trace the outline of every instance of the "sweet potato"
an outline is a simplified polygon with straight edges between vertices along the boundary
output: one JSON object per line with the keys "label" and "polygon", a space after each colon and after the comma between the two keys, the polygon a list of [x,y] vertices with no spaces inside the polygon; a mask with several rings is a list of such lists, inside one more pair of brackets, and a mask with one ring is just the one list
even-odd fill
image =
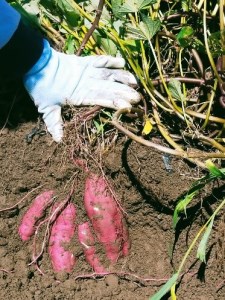
{"label": "sweet potato", "polygon": [[72,271],[76,261],[75,257],[71,251],[65,249],[66,244],[68,245],[74,235],[75,229],[76,207],[71,203],[65,207],[56,219],[52,227],[50,235],[49,244],[49,249],[48,249],[54,271],[59,272],[63,271],[68,272]]}
{"label": "sweet potato", "polygon": [[88,222],[87,222],[80,224],[78,227],[78,237],[79,241],[83,247],[85,257],[87,261],[96,273],[100,273],[105,272],[105,270],[103,266],[102,266],[96,253],[95,242],[95,241],[94,237],[92,233]]}
{"label": "sweet potato", "polygon": [[87,214],[92,223],[93,228],[99,241],[103,244],[105,249],[106,255],[111,262],[116,262],[118,259],[120,257],[128,254],[130,246],[129,236],[127,228],[125,224],[124,217],[116,202],[108,190],[108,186],[104,178],[93,174],[92,174],[87,177],[85,184],[84,203]]}
{"label": "sweet potato", "polygon": [[51,190],[50,191],[46,191],[38,195],[35,199],[30,207],[24,215],[21,221],[18,231],[20,236],[23,241],[25,241],[29,240],[32,235],[34,234],[38,220],[43,217],[44,214],[47,207],[52,203],[53,197],[54,192]]}

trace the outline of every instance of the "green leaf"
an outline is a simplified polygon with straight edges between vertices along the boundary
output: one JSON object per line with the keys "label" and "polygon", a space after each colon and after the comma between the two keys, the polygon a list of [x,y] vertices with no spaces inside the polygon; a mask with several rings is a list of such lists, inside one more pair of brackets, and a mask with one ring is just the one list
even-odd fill
{"label": "green leaf", "polygon": [[139,10],[142,10],[148,8],[149,6],[154,4],[157,3],[157,0],[141,0],[137,1],[138,3]]}
{"label": "green leaf", "polygon": [[160,20],[158,19],[154,19],[154,20],[149,17],[145,15],[141,14],[142,20],[139,25],[139,28],[147,40],[151,40],[154,35],[160,30],[161,24]]}
{"label": "green leaf", "polygon": [[207,160],[206,162],[206,166],[209,170],[212,175],[217,178],[224,178],[225,176],[225,174],[223,170],[217,168],[211,160]]}
{"label": "green leaf", "polygon": [[127,39],[125,40],[124,41],[124,45],[131,47],[136,48],[139,46],[137,41],[136,41],[132,39]]}
{"label": "green leaf", "polygon": [[75,42],[73,36],[69,35],[69,36],[66,41],[65,48],[65,52],[68,54],[74,54],[75,52]]}
{"label": "green leaf", "polygon": [[59,13],[59,15],[65,19],[70,26],[74,27],[78,26],[78,22],[80,19],[80,17],[79,12],[74,9],[73,6],[72,0],[53,0],[55,1],[49,0],[40,0],[42,5],[48,10],[55,13],[55,11]]}
{"label": "green leaf", "polygon": [[178,278],[179,274],[177,273],[175,273],[161,288],[158,292],[149,298],[149,300],[159,300],[165,295],[169,292],[172,287],[176,282]]}
{"label": "green leaf", "polygon": [[97,134],[101,133],[102,131],[103,133],[104,126],[105,125],[100,123],[100,125],[97,121],[93,120],[95,126],[97,130]]}
{"label": "green leaf", "polygon": [[38,15],[40,13],[39,0],[30,0],[29,2],[24,4],[23,7],[28,13],[34,15]]}
{"label": "green leaf", "polygon": [[181,89],[181,85],[180,81],[179,81],[176,79],[173,78],[169,81],[168,86],[168,87],[171,93],[172,97],[179,101],[183,102],[183,104],[186,100],[185,97],[182,92]]}
{"label": "green leaf", "polygon": [[115,16],[115,17],[120,19],[124,16],[123,15],[120,11],[122,4],[122,0],[113,0],[111,1],[113,16]]}
{"label": "green leaf", "polygon": [[[40,0],[40,1],[42,12],[45,16],[55,23],[61,24],[61,13],[59,16],[59,9],[55,6],[53,1],[49,0]],[[60,30],[62,30],[61,27]]]}
{"label": "green leaf", "polygon": [[190,26],[186,26],[184,27],[183,27],[177,35],[177,40],[180,45],[180,46],[184,48],[189,46],[192,40],[192,39],[194,32],[193,28]]}
{"label": "green leaf", "polygon": [[191,43],[190,41],[191,46],[199,52],[201,53],[205,53],[206,52],[205,47],[205,46],[200,40],[195,37],[193,39],[192,37]]}
{"label": "green leaf", "polygon": [[74,27],[78,25],[78,21],[80,18],[79,13],[75,11],[73,7],[70,3],[71,0],[55,0],[56,5],[60,8],[63,15],[66,19],[69,24]]}
{"label": "green leaf", "polygon": [[115,43],[109,39],[107,38],[102,38],[100,37],[98,41],[99,42],[100,42],[101,47],[104,49],[108,56],[109,55],[115,56],[117,53],[117,48]]}
{"label": "green leaf", "polygon": [[192,200],[206,184],[214,180],[214,177],[210,176],[211,175],[207,175],[196,181],[187,193],[186,195],[181,198],[175,208],[173,218],[173,228],[175,229],[176,226],[179,220],[179,215],[182,211],[183,212],[186,214],[186,210],[187,206]]}
{"label": "green leaf", "polygon": [[[98,10],[99,0],[90,0],[92,1],[87,1],[83,2],[85,3],[85,9],[86,13],[88,13],[92,14],[92,13],[96,14],[97,8]],[[110,21],[111,19],[111,17],[108,10],[107,10],[105,6],[104,5],[102,11],[101,15],[101,19],[104,19],[106,21]]]}
{"label": "green leaf", "polygon": [[35,27],[41,28],[39,21],[37,16],[29,13],[23,8],[23,6],[16,2],[11,2],[10,5],[19,12],[25,24],[31,25]]}
{"label": "green leaf", "polygon": [[117,19],[119,20],[114,21],[112,25],[115,30],[116,30],[120,37],[124,34],[124,28],[125,30],[124,25],[125,27],[124,21]]}
{"label": "green leaf", "polygon": [[191,8],[191,1],[189,0],[182,0],[181,3],[182,9],[184,12],[188,12]]}
{"label": "green leaf", "polygon": [[198,247],[197,254],[197,258],[201,260],[202,262],[206,263],[206,249],[208,241],[212,228],[214,220],[214,218],[213,217],[206,229],[204,234]]}
{"label": "green leaf", "polygon": [[140,10],[138,8],[135,0],[126,0],[125,2],[120,8],[118,12],[123,13],[136,13]]}
{"label": "green leaf", "polygon": [[175,229],[176,226],[180,218],[179,219],[179,215],[182,211],[183,212],[186,214],[186,209],[187,205],[191,202],[194,197],[199,191],[199,189],[197,189],[190,192],[188,192],[184,199],[180,200],[176,206],[175,211],[174,209],[173,220],[173,228]]}
{"label": "green leaf", "polygon": [[127,34],[128,38],[136,40],[146,40],[146,36],[145,35],[141,30],[142,29],[139,29],[133,25],[129,24],[126,29]]}
{"label": "green leaf", "polygon": [[222,40],[223,39],[225,38],[225,30],[223,30],[223,31],[211,33],[209,37],[208,36],[208,41],[211,53],[212,53],[213,57],[217,57],[216,58],[221,55],[225,54],[225,45],[223,45]]}
{"label": "green leaf", "polygon": [[117,12],[122,13],[136,13],[142,10],[146,9],[151,5],[155,4],[158,1],[154,0],[125,0],[124,4],[119,8]]}
{"label": "green leaf", "polygon": [[99,33],[100,32],[96,31],[93,34],[93,36],[98,46],[99,45],[107,54],[115,56],[116,55],[118,50],[116,45],[113,41],[106,37],[103,38]]}
{"label": "green leaf", "polygon": [[104,114],[107,116],[108,116],[111,120],[113,116],[111,112],[108,111],[103,109],[102,112]]}

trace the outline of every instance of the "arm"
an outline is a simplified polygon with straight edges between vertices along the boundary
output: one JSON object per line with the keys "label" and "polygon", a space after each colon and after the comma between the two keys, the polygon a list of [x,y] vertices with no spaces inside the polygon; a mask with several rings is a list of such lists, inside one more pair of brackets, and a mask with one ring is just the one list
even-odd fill
{"label": "arm", "polygon": [[19,78],[23,79],[24,85],[43,117],[48,130],[56,142],[60,142],[63,137],[63,123],[61,115],[61,106],[66,104],[73,105],[98,105],[114,109],[124,108],[129,107],[140,100],[140,94],[130,87],[137,84],[135,77],[130,72],[121,69],[126,65],[124,59],[120,57],[104,56],[94,56],[80,57],[73,55],[68,55],[56,51],[50,46],[49,42],[41,37],[33,30],[23,24],[18,13],[13,10],[4,0],[0,0],[1,7],[0,22],[0,27],[5,24],[12,23],[5,30],[4,39],[0,38],[3,47],[0,49],[0,77],[5,78]]}
{"label": "arm", "polygon": [[0,19],[0,49],[7,44],[7,43],[15,32],[18,26],[20,20],[20,16],[14,9],[10,7],[5,0],[0,0],[0,12],[1,10]]}
{"label": "arm", "polygon": [[20,14],[14,9],[4,0],[0,0],[0,68],[0,78],[1,82],[6,81],[13,79],[21,78],[35,63],[40,57],[43,51],[43,39],[40,34],[24,25],[20,18]]}

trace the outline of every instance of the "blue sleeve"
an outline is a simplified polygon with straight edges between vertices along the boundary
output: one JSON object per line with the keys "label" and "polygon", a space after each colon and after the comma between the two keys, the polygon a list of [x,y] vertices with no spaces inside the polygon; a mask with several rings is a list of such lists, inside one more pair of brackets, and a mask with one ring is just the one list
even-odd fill
{"label": "blue sleeve", "polygon": [[16,11],[4,0],[0,0],[0,49],[5,45],[6,45],[13,35],[18,27],[20,19],[20,14]]}
{"label": "blue sleeve", "polygon": [[0,0],[0,81],[5,82],[10,81],[16,79],[22,79],[25,74],[29,71],[42,55],[44,44],[43,38],[40,33],[29,26],[25,25],[22,20],[20,14],[13,8],[4,0]]}

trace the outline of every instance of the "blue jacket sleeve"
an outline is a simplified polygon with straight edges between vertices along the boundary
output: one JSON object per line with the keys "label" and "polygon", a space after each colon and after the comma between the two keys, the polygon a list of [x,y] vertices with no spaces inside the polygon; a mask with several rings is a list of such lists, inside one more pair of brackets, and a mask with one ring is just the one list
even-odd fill
{"label": "blue jacket sleeve", "polygon": [[12,36],[15,32],[19,24],[20,18],[20,17],[19,13],[14,10],[6,1],[2,0],[0,0],[0,49],[10,40]]}
{"label": "blue jacket sleeve", "polygon": [[31,28],[25,25],[22,21],[19,13],[13,8],[4,0],[0,0],[0,79],[2,82],[14,79],[21,79],[32,67],[38,60],[40,58],[43,51],[43,38],[38,32]]}

